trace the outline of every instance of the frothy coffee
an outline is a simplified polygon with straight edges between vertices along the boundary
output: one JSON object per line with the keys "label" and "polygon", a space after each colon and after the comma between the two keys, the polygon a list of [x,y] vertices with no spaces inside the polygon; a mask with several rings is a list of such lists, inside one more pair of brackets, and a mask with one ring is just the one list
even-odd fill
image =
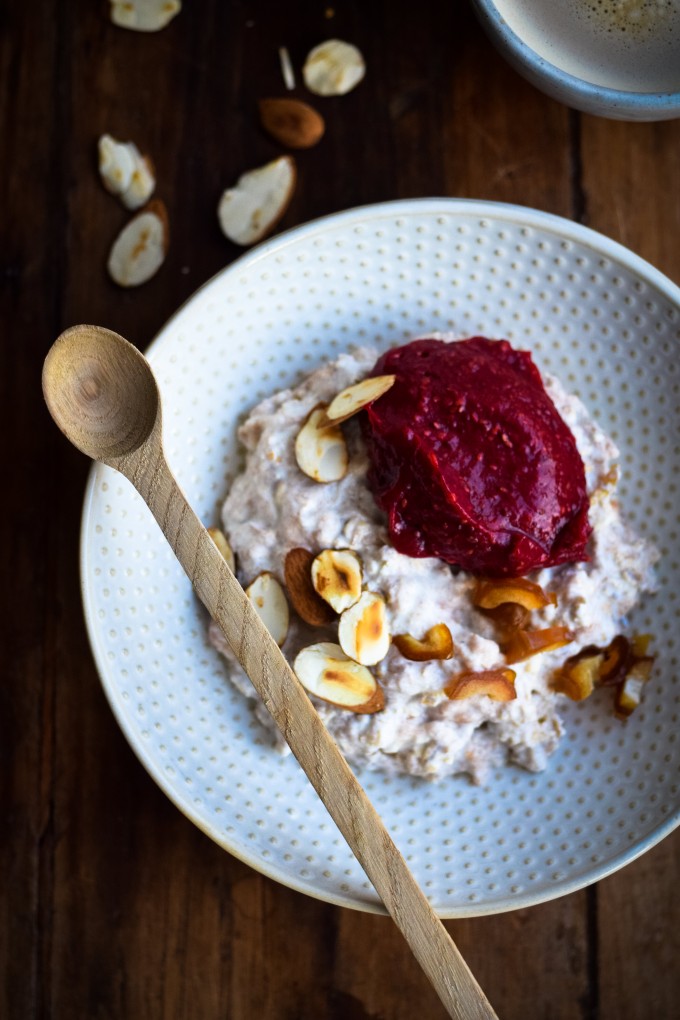
{"label": "frothy coffee", "polygon": [[629,91],[654,93],[680,91],[680,0],[497,0],[496,6],[512,30],[539,55],[568,73],[596,85]]}

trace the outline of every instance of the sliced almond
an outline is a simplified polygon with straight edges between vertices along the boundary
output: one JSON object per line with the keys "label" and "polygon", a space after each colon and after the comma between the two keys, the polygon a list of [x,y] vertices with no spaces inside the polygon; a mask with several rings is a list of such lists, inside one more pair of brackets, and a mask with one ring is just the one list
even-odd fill
{"label": "sliced almond", "polygon": [[319,142],[325,132],[325,123],[323,117],[309,105],[299,100],[288,98],[270,98],[259,101],[260,120],[265,131],[281,144],[289,148],[302,149],[311,147]]}
{"label": "sliced almond", "polygon": [[349,462],[347,446],[341,429],[336,425],[322,425],[326,413],[323,407],[316,407],[310,414],[303,425],[295,440],[295,457],[300,470],[309,477],[318,482],[331,482],[340,480],[345,476]]}
{"label": "sliced almond", "polygon": [[336,395],[326,409],[326,419],[333,424],[339,424],[350,418],[376,400],[391,388],[396,379],[396,375],[385,375],[365,379],[347,388]]}
{"label": "sliced almond", "polygon": [[473,602],[475,606],[489,610],[494,609],[506,603],[518,604],[530,611],[540,609],[550,605],[556,605],[557,601],[555,594],[551,592],[546,592],[538,585],[524,578],[483,580],[479,582],[473,596]]}
{"label": "sliced almond", "polygon": [[131,287],[141,285],[153,277],[164,261],[168,246],[168,222],[166,209],[163,203],[157,200],[152,202],[126,225],[113,243],[108,259],[107,268],[112,279],[122,287]]}
{"label": "sliced almond", "polygon": [[106,134],[101,136],[98,143],[99,171],[104,187],[111,193],[119,197],[127,209],[135,210],[144,205],[152,195],[156,184],[153,165],[150,159],[142,155],[134,142],[120,142]]}
{"label": "sliced almond", "polygon": [[406,658],[412,661],[419,661],[442,660],[450,658],[453,653],[453,641],[449,627],[443,622],[430,628],[420,640],[407,633],[393,636],[393,641],[400,653]]}
{"label": "sliced almond", "polygon": [[233,551],[224,533],[219,528],[213,527],[207,529],[210,536],[232,572],[235,573],[235,559]]}
{"label": "sliced almond", "polygon": [[620,717],[625,718],[631,715],[641,702],[643,690],[650,678],[654,662],[654,657],[646,656],[635,661],[624,680],[618,688],[615,701],[615,713]]}
{"label": "sliced almond", "polygon": [[224,191],[218,205],[218,217],[221,229],[228,239],[239,245],[245,246],[254,244],[270,233],[286,211],[293,194],[296,178],[296,166],[292,156],[283,156],[265,165],[243,174],[233,188]]}
{"label": "sliced almond", "polygon": [[289,610],[287,601],[282,587],[278,580],[270,572],[261,572],[246,589],[246,593],[265,626],[278,645],[282,646],[287,635],[289,624]]}
{"label": "sliced almond", "polygon": [[599,683],[603,686],[615,686],[622,682],[627,675],[633,663],[633,654],[630,642],[624,635],[620,634],[615,637],[606,648],[602,649],[603,655],[603,660],[599,675]]}
{"label": "sliced almond", "polygon": [[567,644],[573,640],[574,634],[565,626],[555,626],[534,631],[519,630],[514,633],[503,649],[507,662],[513,664],[524,660],[537,654],[552,651]]}
{"label": "sliced almond", "polygon": [[321,552],[313,561],[311,568],[311,580],[316,593],[339,614],[348,609],[358,601],[361,595],[363,581],[361,563],[358,557],[349,550],[339,550],[329,549]]}
{"label": "sliced almond", "polygon": [[358,85],[365,75],[365,64],[362,54],[356,46],[336,39],[332,39],[318,45],[309,52],[303,68],[303,76],[306,87],[314,93],[323,96],[337,96],[346,94]]}
{"label": "sliced almond", "polygon": [[388,652],[391,639],[387,619],[385,601],[378,595],[371,592],[364,592],[356,603],[341,614],[338,629],[339,643],[346,655],[365,666],[374,665],[382,660]]}
{"label": "sliced almond", "polygon": [[117,26],[138,31],[149,32],[157,31],[165,27],[181,10],[181,0],[110,0],[111,8],[110,13],[111,21]]}
{"label": "sliced almond", "polygon": [[556,674],[551,685],[554,690],[567,696],[572,700],[579,701],[589,697],[598,683],[599,675],[604,658],[604,653],[589,647],[576,655],[569,658],[564,665]]}
{"label": "sliced almond", "polygon": [[303,620],[312,626],[326,626],[335,620],[335,614],[331,606],[319,596],[314,587],[312,580],[312,565],[315,558],[313,553],[303,547],[297,547],[290,550],[286,556],[284,566],[284,573],[286,588],[294,609]]}
{"label": "sliced almond", "polygon": [[493,700],[504,702],[513,700],[517,697],[514,684],[516,675],[513,670],[505,668],[499,668],[474,672],[464,672],[453,679],[444,689],[444,693],[452,700],[462,700],[478,695],[487,696]]}
{"label": "sliced almond", "polygon": [[366,714],[378,712],[384,708],[384,696],[382,690],[369,670],[346,656],[338,644],[323,642],[302,649],[295,659],[293,668],[300,681],[308,691],[321,699],[339,707],[358,713]]}
{"label": "sliced almond", "polygon": [[286,47],[280,47],[278,52],[280,61],[282,75],[284,83],[287,89],[291,92],[295,87],[295,75],[289,52]]}
{"label": "sliced almond", "polygon": [[98,168],[103,185],[111,194],[120,195],[129,187],[139,154],[137,147],[131,142],[124,143],[118,141],[108,134],[103,134],[98,141]]}

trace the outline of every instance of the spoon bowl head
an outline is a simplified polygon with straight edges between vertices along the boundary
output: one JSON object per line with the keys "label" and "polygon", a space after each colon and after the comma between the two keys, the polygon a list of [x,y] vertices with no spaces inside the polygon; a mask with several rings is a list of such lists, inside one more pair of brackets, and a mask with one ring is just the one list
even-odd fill
{"label": "spoon bowl head", "polygon": [[143,355],[131,344],[115,332],[96,326],[80,325],[63,332],[49,351],[43,367],[43,391],[48,408],[57,425],[76,447],[91,458],[111,464],[120,458],[137,450],[150,436],[160,415],[160,400],[158,388],[151,369]]}

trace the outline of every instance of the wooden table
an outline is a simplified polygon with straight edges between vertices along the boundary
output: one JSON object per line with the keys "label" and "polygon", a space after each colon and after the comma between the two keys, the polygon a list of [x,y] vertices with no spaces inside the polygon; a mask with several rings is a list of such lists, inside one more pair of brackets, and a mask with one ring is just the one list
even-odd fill
{"label": "wooden table", "polygon": [[[431,195],[466,196],[525,204],[578,220],[624,243],[680,282],[680,122],[634,125],[582,116],[544,97],[511,71],[486,41],[465,3],[440,0],[287,4],[195,0],[159,35],[141,35],[111,26],[105,1],[34,2],[3,4],[0,44],[3,220],[1,309],[4,604],[1,709],[0,1018],[232,1018],[369,1020],[443,1016],[442,1009],[390,921],[310,900],[261,876],[214,845],[177,811],[148,777],[123,738],[101,692],[83,626],[77,560],[80,510],[88,464],[57,434],[42,404],[38,374],[49,343],[68,324],[87,320],[115,328],[143,347],[191,291],[240,253],[220,235],[214,210],[223,187],[282,151],[259,131],[254,106],[259,97],[284,94],[276,49],[285,44],[298,68],[310,46],[333,35],[359,44],[369,67],[365,82],[350,96],[316,103],[327,116],[328,132],[321,145],[299,156],[299,186],[281,227],[359,204],[392,198]],[[501,1017],[601,1020],[678,1016],[678,837],[676,833],[635,863],[596,886],[531,910],[446,923]],[[103,131],[134,140],[156,160],[159,195],[168,205],[173,239],[166,264],[152,281],[137,290],[121,291],[105,275],[105,253],[127,214],[102,188],[96,173],[96,140]]]}

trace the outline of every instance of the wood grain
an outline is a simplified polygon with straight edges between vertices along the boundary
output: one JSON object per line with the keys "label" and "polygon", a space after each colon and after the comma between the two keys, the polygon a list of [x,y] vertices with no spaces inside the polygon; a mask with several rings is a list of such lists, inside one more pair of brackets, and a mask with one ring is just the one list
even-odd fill
{"label": "wood grain", "polygon": [[[220,850],[183,818],[151,781],[122,738],[99,686],[84,632],[77,572],[78,530],[87,464],[59,437],[43,407],[38,385],[42,359],[57,333],[75,321],[94,321],[118,330],[143,347],[182,300],[239,252],[220,236],[214,213],[221,190],[241,172],[280,153],[258,128],[253,105],[264,95],[283,95],[276,49],[287,44],[297,68],[309,47],[332,34],[360,44],[369,71],[361,90],[320,106],[329,126],[323,143],[299,157],[300,186],[281,228],[348,206],[403,196],[449,194],[516,202],[579,219],[625,243],[680,283],[680,123],[624,124],[575,114],[537,92],[509,69],[482,35],[465,3],[443,0],[281,4],[195,0],[158,36],[144,38],[108,25],[106,0],[19,4],[0,3],[0,135],[2,139],[0,283],[0,366],[3,480],[1,535],[5,555],[0,702],[0,1017],[217,1018],[295,1020],[442,1017],[440,1006],[400,936],[387,920],[334,908],[278,886]],[[504,1019],[675,1020],[679,998],[677,887],[679,833],[597,887],[521,913],[446,923],[483,987]],[[169,259],[157,277],[137,292],[121,292],[105,276],[105,253],[127,216],[96,180],[95,140],[105,129],[150,151],[172,222]]]}

